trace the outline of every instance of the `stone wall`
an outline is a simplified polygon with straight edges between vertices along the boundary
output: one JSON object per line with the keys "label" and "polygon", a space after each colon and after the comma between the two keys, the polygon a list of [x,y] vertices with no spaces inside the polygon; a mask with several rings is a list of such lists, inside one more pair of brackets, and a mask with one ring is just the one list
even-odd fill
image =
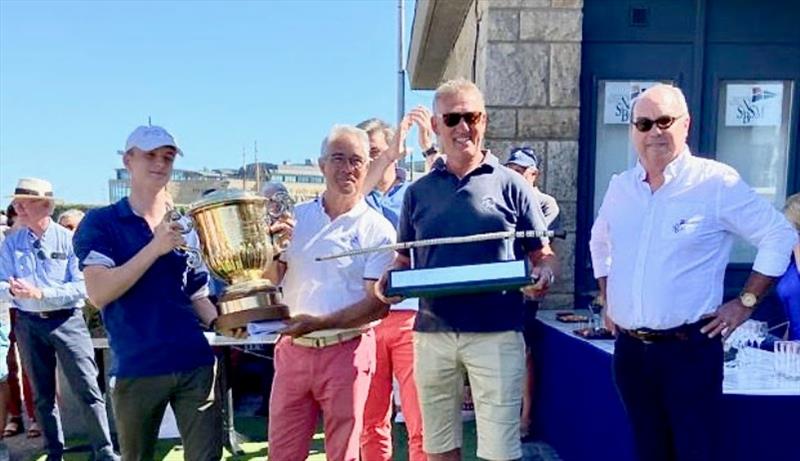
{"label": "stone wall", "polygon": [[563,273],[546,301],[547,307],[565,307],[573,304],[579,122],[579,86],[582,31],[582,0],[476,0],[486,5],[478,9],[482,14],[478,40],[486,45],[476,56],[478,68],[486,70],[475,79],[484,90],[490,120],[486,145],[503,160],[509,147],[516,145],[530,145],[536,150],[543,162],[539,184],[542,189],[556,198],[561,208],[562,223],[569,234],[567,239],[556,243]]}

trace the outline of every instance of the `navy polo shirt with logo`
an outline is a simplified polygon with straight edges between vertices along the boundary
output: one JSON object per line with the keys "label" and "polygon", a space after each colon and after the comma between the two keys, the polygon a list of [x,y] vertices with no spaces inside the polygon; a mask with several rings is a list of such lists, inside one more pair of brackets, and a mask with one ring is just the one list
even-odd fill
{"label": "navy polo shirt with logo", "polygon": [[[193,270],[187,267],[185,255],[169,252],[156,260],[133,286],[120,297],[107,305],[101,312],[113,354],[110,374],[119,378],[146,377],[186,371],[213,364],[214,357],[192,305],[192,298],[207,296],[209,275],[206,269]],[[80,224],[74,237],[74,247],[82,269],[93,264],[112,268],[124,265],[153,239],[153,233],[145,220],[133,212],[126,197],[114,204],[90,211]],[[189,246],[198,246],[197,234],[192,232],[185,237]]]}
{"label": "navy polo shirt with logo", "polygon": [[[531,188],[520,175],[500,164],[495,156],[486,151],[484,162],[462,179],[448,171],[442,158],[436,161],[431,172],[411,185],[405,195],[398,236],[398,242],[444,237],[463,236],[490,232],[519,230],[546,230],[546,224],[539,204]],[[511,291],[429,298],[422,298],[414,329],[421,332],[439,332],[443,331],[478,332],[521,331],[523,324],[523,301],[521,291]],[[505,240],[494,240],[461,244],[432,246],[414,249],[416,268],[442,267],[495,262],[514,259],[514,251]],[[540,239],[520,239],[516,242],[527,252],[543,247]],[[409,250],[401,250],[402,254],[409,256]]]}

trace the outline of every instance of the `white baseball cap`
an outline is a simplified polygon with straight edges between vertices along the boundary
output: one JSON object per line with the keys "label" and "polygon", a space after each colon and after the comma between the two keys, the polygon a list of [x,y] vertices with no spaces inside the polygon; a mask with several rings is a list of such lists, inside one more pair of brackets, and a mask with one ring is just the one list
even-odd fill
{"label": "white baseball cap", "polygon": [[170,146],[175,148],[178,154],[183,155],[183,153],[172,136],[164,128],[157,126],[139,126],[131,133],[127,139],[124,153],[135,147],[143,151],[148,152],[163,146]]}

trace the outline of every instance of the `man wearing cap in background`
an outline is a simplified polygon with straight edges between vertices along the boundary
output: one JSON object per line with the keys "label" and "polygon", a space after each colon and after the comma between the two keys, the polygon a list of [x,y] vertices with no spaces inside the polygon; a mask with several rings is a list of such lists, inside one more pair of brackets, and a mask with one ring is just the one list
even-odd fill
{"label": "man wearing cap in background", "polygon": [[[505,166],[520,174],[532,187],[535,195],[538,200],[547,225],[549,230],[556,230],[559,226],[559,214],[560,210],[555,198],[541,191],[536,184],[540,173],[538,157],[532,147],[513,147],[510,152]],[[526,441],[531,439],[533,435],[530,431],[534,380],[534,371],[532,349],[534,325],[540,301],[525,297],[524,324],[523,331],[526,343],[525,352],[526,374],[522,398],[522,406],[520,430],[520,438]]]}
{"label": "man wearing cap in background", "polygon": [[97,383],[97,368],[90,336],[81,311],[87,293],[72,245],[72,232],[53,222],[51,216],[54,206],[52,186],[49,182],[34,178],[24,178],[19,181],[12,197],[18,220],[24,227],[6,239],[0,251],[0,298],[12,301],[18,310],[15,329],[22,357],[28,368],[36,397],[35,405],[37,418],[42,426],[48,460],[61,460],[64,447],[64,438],[58,411],[55,404],[56,388],[56,361],[57,357],[70,386],[77,395],[84,411],[86,429],[98,460],[114,460],[119,458],[113,452],[104,400]]}
{"label": "man wearing cap in background", "polygon": [[90,211],[81,223],[74,238],[76,253],[84,270],[89,299],[101,310],[113,357],[110,387],[122,454],[125,460],[153,460],[159,426],[168,402],[174,410],[184,449],[185,459],[191,461],[220,460],[222,441],[222,421],[219,401],[215,397],[215,359],[201,325],[212,325],[218,313],[208,298],[208,273],[205,268],[192,269],[187,266],[187,256],[172,250],[181,245],[198,246],[196,233],[181,234],[181,224],[164,219],[171,204],[165,188],[170,179],[175,158],[181,152],[171,135],[159,126],[141,126],[128,137],[122,160],[130,175],[131,195],[114,204]]}
{"label": "man wearing cap in background", "polygon": [[531,147],[517,147],[511,149],[508,160],[506,161],[505,166],[520,174],[532,187],[542,209],[548,229],[552,230],[558,227],[558,218],[560,210],[555,198],[541,191],[536,183],[540,173],[538,157],[535,152]]}

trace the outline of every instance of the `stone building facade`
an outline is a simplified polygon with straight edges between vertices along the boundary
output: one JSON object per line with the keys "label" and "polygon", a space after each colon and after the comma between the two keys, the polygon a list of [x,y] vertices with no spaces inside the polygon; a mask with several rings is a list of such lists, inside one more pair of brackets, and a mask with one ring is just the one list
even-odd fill
{"label": "stone building facade", "polygon": [[542,159],[543,166],[539,181],[540,188],[557,199],[561,209],[561,220],[569,235],[566,240],[556,242],[563,274],[546,300],[550,307],[572,307],[574,299],[574,276],[580,98],[579,90],[583,0],[453,0],[443,1],[419,0],[416,7],[408,68],[412,89],[433,89],[442,81],[457,77],[472,79],[484,91],[489,119],[486,146],[504,160],[511,146],[532,146]]}

